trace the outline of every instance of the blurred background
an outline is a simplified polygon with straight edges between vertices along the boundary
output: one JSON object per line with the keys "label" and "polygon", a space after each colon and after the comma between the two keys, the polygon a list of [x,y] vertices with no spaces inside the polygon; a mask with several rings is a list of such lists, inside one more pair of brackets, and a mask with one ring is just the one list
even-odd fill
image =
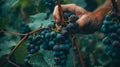
{"label": "blurred background", "polygon": [[[38,29],[42,23],[44,27],[53,21],[55,20],[52,18],[52,14],[50,14],[50,16],[47,20],[43,19],[46,17],[46,13],[48,10],[47,8],[42,1],[44,0],[0,0],[0,31],[2,30],[14,32],[20,32],[21,26],[22,23],[26,23],[32,31],[33,30]],[[84,60],[86,64],[86,67],[116,67],[115,64],[110,57],[105,54],[104,49],[106,45],[105,45],[101,42],[102,40],[105,36],[104,34],[99,32],[95,32],[94,34],[90,34],[86,35],[82,34],[76,34],[77,41],[79,42],[79,47],[83,56]],[[20,36],[15,35],[7,33],[0,32],[0,64],[1,64],[6,56],[8,56],[8,55],[14,47],[19,41],[20,40]],[[30,64],[34,65],[32,66],[35,67],[54,67],[53,64],[54,63],[52,53],[51,55],[51,51],[42,50],[42,48],[39,52],[32,56],[32,57],[30,60]],[[84,8],[89,11],[93,11],[94,10],[102,4],[104,3],[104,0],[64,0],[64,4],[74,3]],[[18,64],[22,65],[27,52],[26,47],[26,45],[27,41],[24,41],[21,46],[17,49],[11,59],[13,61]],[[72,58],[72,53],[70,53],[67,63],[67,67],[73,67],[73,62],[71,58]],[[2,67],[12,67],[14,66],[10,64],[6,62],[7,63],[2,64]],[[78,64],[78,67],[82,67],[79,65],[81,65],[78,59],[77,59],[78,57],[76,55],[76,64]]]}

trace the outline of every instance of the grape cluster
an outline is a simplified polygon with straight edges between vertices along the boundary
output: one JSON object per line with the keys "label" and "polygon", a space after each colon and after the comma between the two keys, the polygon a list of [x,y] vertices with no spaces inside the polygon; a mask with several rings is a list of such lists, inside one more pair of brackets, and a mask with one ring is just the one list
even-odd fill
{"label": "grape cluster", "polygon": [[75,14],[75,13],[68,11],[64,11],[63,14],[64,12],[64,17],[65,21],[72,22],[76,22],[78,20],[78,16],[76,15]]}
{"label": "grape cluster", "polygon": [[69,38],[68,38],[63,41],[63,42],[53,46],[53,50],[54,60],[56,63],[55,65],[57,66],[61,66],[64,67],[66,65],[67,57],[68,53],[69,55],[69,51],[71,47],[71,40],[70,42]]}
{"label": "grape cluster", "polygon": [[41,36],[37,36],[33,37],[31,34],[30,36],[28,36],[29,43],[27,44],[27,48],[28,52],[26,57],[24,61],[24,64],[27,65],[30,58],[31,58],[32,54],[33,54],[39,51],[40,47],[40,46],[43,41]]}
{"label": "grape cluster", "polygon": [[35,53],[39,51],[40,47],[40,46],[45,50],[49,50],[53,52],[54,59],[55,63],[55,66],[60,67],[65,67],[67,60],[70,48],[72,47],[72,39],[71,41],[72,35],[76,33],[78,29],[79,28],[77,23],[75,21],[79,18],[76,15],[68,12],[65,14],[69,16],[64,17],[68,19],[69,20],[65,20],[67,21],[67,24],[63,25],[59,31],[55,29],[58,29],[56,28],[56,24],[54,23],[49,24],[46,28],[44,28],[38,32],[39,33],[33,36],[31,34],[28,38],[29,42],[30,41],[28,45],[27,44],[28,54],[25,60],[24,59],[24,63],[25,65],[29,63],[28,62],[31,56]]}
{"label": "grape cluster", "polygon": [[[49,9],[49,10],[46,15],[45,19],[47,20],[48,19],[50,14],[53,12],[54,8],[57,4],[57,1],[55,0],[43,0],[44,5]],[[63,3],[63,0],[60,0],[61,3]]]}
{"label": "grape cluster", "polygon": [[112,12],[111,14],[106,16],[105,20],[103,22],[103,26],[102,24],[101,31],[107,36],[103,39],[103,43],[108,45],[106,46],[105,50],[106,54],[110,56],[113,60],[115,62],[120,62],[120,22],[119,24],[120,20],[119,22],[118,17],[115,13],[116,12]]}
{"label": "grape cluster", "polygon": [[[20,31],[20,33],[23,34],[25,34],[31,31],[31,30],[28,25],[24,22],[21,24]],[[21,37],[22,39],[22,36]]]}

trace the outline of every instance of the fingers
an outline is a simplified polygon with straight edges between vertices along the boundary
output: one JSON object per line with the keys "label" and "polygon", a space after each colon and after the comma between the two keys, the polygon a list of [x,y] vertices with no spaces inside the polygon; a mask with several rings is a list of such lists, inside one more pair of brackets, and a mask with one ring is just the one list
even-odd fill
{"label": "fingers", "polygon": [[83,15],[87,13],[88,13],[88,11],[81,7],[77,6],[76,5],[75,12],[75,13],[79,18]]}
{"label": "fingers", "polygon": [[79,25],[79,27],[83,27],[86,23],[87,21],[88,23],[89,18],[87,14],[83,15],[77,20],[77,22]]}
{"label": "fingers", "polygon": [[[61,5],[63,11],[67,11],[66,10],[68,11],[75,12],[76,5],[74,4],[68,4],[66,5]],[[56,22],[56,23],[60,22],[60,18],[59,13],[58,6],[55,6],[53,13],[53,17]]]}
{"label": "fingers", "polygon": [[58,6],[55,6],[53,13],[53,17],[55,21],[55,22],[59,22],[60,20],[59,11],[58,10]]}
{"label": "fingers", "polygon": [[87,13],[89,14],[85,14],[81,16],[82,17],[78,19],[77,22],[79,26],[80,30],[80,33],[92,33],[96,31],[96,29],[97,31],[100,26],[101,25],[98,21],[96,17],[93,13]]}

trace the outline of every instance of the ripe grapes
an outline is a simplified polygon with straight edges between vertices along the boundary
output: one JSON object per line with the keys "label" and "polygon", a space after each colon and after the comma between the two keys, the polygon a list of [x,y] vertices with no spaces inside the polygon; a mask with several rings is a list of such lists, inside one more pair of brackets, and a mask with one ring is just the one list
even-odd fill
{"label": "ripe grapes", "polygon": [[[45,5],[48,9],[49,10],[46,15],[45,20],[47,20],[52,12],[53,12],[54,8],[57,4],[56,0],[43,0],[44,5]],[[64,0],[60,0],[60,1],[62,4]]]}
{"label": "ripe grapes", "polygon": [[41,30],[35,35],[29,35],[28,37],[29,43],[27,44],[27,48],[28,52],[26,57],[24,61],[24,63],[25,65],[29,63],[28,61],[29,61],[31,56],[37,52],[39,52],[41,46],[43,48],[41,49],[48,50],[49,50],[53,52],[54,59],[55,63],[55,66],[65,67],[67,60],[70,48],[72,47],[72,35],[76,33],[79,27],[77,23],[76,22],[76,21],[78,18],[74,13],[70,12],[66,11],[68,12],[65,12],[63,13],[69,16],[65,17],[67,20],[66,19],[67,23],[67,24],[61,27],[62,28],[58,31],[55,25],[57,24],[53,23],[49,24],[46,28],[44,28]]}
{"label": "ripe grapes", "polygon": [[[101,31],[107,36],[103,39],[103,43],[108,45],[106,46],[105,50],[106,54],[110,56],[113,60],[115,63],[119,63],[120,61],[120,52],[119,54],[120,50],[120,32],[119,34],[120,26],[120,22],[119,24],[120,20],[119,22],[117,19],[118,16],[113,12],[111,14],[106,16],[105,20],[103,22],[103,26],[102,24]],[[114,19],[115,19],[117,20],[113,20]]]}

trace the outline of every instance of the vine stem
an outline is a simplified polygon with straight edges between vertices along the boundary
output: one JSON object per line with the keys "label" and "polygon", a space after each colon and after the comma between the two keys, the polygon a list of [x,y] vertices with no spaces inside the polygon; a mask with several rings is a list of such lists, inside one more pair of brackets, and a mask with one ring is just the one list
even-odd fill
{"label": "vine stem", "polygon": [[32,31],[28,33],[23,34],[15,32],[2,31],[0,31],[1,32],[5,32],[6,33],[18,35],[23,36],[27,35],[27,36],[39,31],[40,30],[45,29],[43,28],[39,28],[39,29]]}
{"label": "vine stem", "polygon": [[119,12],[117,2],[116,0],[111,0],[113,6],[113,10],[114,10],[118,13]]}
{"label": "vine stem", "polygon": [[30,35],[39,31],[43,29],[45,29],[40,27],[39,29],[35,30],[25,34],[15,33],[17,32],[12,32],[0,31],[0,32],[4,32],[12,34],[21,35],[25,36],[17,43],[17,44],[9,54],[6,58],[9,63],[14,65],[18,67],[20,67],[20,66],[13,62],[9,59],[14,53],[17,48],[24,42],[28,35]]}
{"label": "vine stem", "polygon": [[73,49],[74,45],[73,47],[74,41],[74,37],[72,37],[72,55],[74,67],[76,67],[76,62],[75,64],[76,60],[75,62],[75,57]]}
{"label": "vine stem", "polygon": [[27,35],[26,34],[22,34],[15,32],[13,32],[3,31],[1,31],[6,33],[13,34],[23,36]]}
{"label": "vine stem", "polygon": [[56,0],[58,5],[59,14],[60,16],[60,21],[61,19],[60,23],[64,23],[64,16],[62,8],[60,2],[60,0]]}
{"label": "vine stem", "polygon": [[81,51],[79,48],[79,44],[78,43],[75,39],[75,36],[73,34],[73,40],[75,44],[79,57],[79,59],[82,65],[82,67],[85,67],[85,64],[82,56]]}
{"label": "vine stem", "polygon": [[22,41],[23,43],[24,41],[27,37],[27,35],[25,35],[18,43],[10,53],[7,58],[8,62],[18,67],[20,67],[20,66],[16,64],[9,59],[13,54],[17,48],[21,45]]}
{"label": "vine stem", "polygon": [[76,64],[75,57],[73,49],[72,50],[72,55],[74,67],[76,67]]}

